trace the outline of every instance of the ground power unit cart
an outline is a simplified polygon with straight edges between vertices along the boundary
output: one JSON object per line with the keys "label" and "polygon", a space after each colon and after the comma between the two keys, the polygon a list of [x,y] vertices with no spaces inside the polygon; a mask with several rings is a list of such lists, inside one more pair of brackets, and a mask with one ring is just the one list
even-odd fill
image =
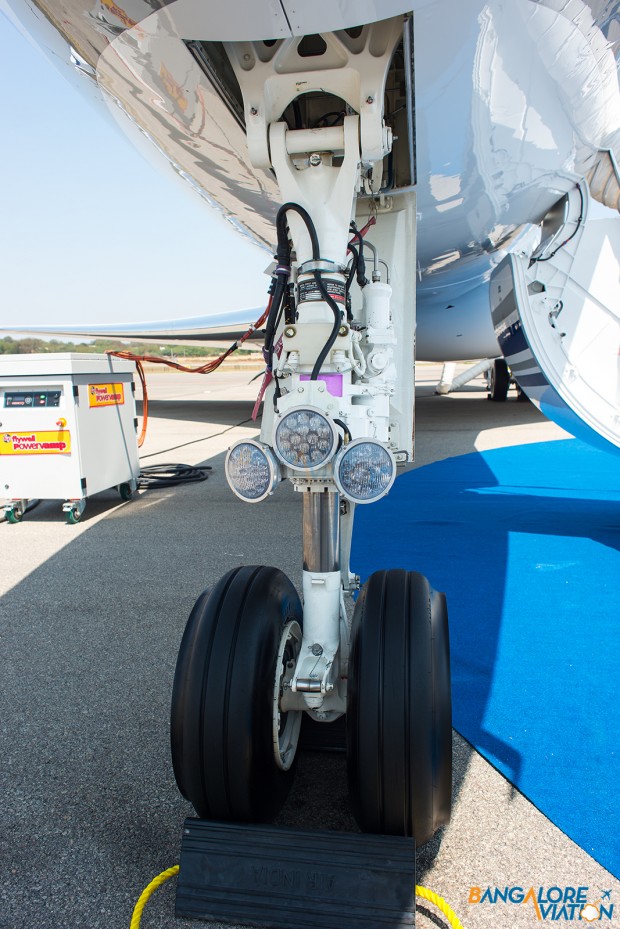
{"label": "ground power unit cart", "polygon": [[133,373],[134,363],[104,354],[53,353],[7,356],[0,361],[0,498],[5,498],[4,511],[8,522],[20,522],[29,501],[36,499],[60,499],[67,522],[76,523],[83,513],[87,497],[109,488],[117,487],[123,499],[128,499],[136,488],[139,470]]}

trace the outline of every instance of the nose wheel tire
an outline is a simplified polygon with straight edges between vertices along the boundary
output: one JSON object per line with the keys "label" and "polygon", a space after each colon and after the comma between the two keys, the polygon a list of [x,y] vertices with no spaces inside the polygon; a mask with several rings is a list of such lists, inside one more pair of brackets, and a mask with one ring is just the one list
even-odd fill
{"label": "nose wheel tire", "polygon": [[[199,597],[189,618],[179,652],[173,688],[171,715],[171,744],[174,773],[181,793],[192,803],[199,817],[226,821],[267,822],[274,817],[286,799],[294,774],[294,720],[291,712],[277,717],[274,709],[286,672],[302,622],[301,604],[294,586],[280,570],[269,567],[246,566],[233,569]],[[285,755],[284,765],[275,760],[280,748]],[[274,743],[274,726],[278,727],[278,747]]]}
{"label": "nose wheel tire", "polygon": [[451,805],[452,736],[448,622],[445,596],[433,590],[424,575],[399,569],[373,573],[358,596],[352,625],[348,688],[347,733],[347,761],[350,799],[356,820],[362,831],[413,837],[419,846],[430,839],[438,827],[449,822]]}

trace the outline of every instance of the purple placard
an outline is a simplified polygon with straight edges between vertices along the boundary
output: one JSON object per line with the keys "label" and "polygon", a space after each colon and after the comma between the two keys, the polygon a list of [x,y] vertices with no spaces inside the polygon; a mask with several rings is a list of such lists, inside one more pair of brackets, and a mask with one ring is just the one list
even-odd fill
{"label": "purple placard", "polygon": [[[323,381],[326,384],[328,392],[335,397],[343,397],[343,378],[342,374],[319,374],[317,380]],[[311,376],[301,374],[299,379],[302,381],[309,381]]]}

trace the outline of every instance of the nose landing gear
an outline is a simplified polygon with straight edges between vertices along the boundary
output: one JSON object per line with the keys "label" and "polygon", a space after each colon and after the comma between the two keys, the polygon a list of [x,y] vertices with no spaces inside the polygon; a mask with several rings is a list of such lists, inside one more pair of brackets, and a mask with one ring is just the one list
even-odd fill
{"label": "nose landing gear", "polygon": [[[266,365],[260,440],[237,442],[227,457],[227,478],[237,496],[252,504],[267,498],[283,477],[302,495],[303,609],[290,582],[276,568],[236,568],[199,599],[186,627],[176,672],[172,710],[172,748],[175,773],[181,790],[203,819],[256,823],[268,821],[283,803],[293,776],[301,712],[325,727],[347,714],[349,793],[361,829],[424,842],[450,817],[451,721],[446,601],[421,575],[400,570],[374,573],[359,597],[351,630],[344,599],[358,587],[348,562],[355,507],[376,502],[391,488],[398,463],[413,459],[415,284],[415,170],[411,18],[395,17],[362,30],[359,45],[347,31],[329,36],[330,54],[316,71],[315,54],[305,59],[296,36],[255,60],[249,44],[226,43],[225,50],[238,81],[247,117],[249,159],[255,167],[274,171],[282,202],[276,216],[277,243],[263,348]],[[407,108],[406,141],[396,152],[388,112]],[[370,281],[365,271],[368,252],[374,255]],[[383,106],[391,93],[397,106]]]}

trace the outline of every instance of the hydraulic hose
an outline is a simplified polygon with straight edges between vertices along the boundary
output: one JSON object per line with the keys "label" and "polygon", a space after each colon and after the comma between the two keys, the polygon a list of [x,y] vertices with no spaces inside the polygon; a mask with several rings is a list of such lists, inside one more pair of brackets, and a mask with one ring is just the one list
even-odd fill
{"label": "hydraulic hose", "polygon": [[284,263],[290,263],[290,248],[287,230],[286,215],[289,211],[295,212],[301,217],[305,224],[311,241],[313,260],[320,260],[320,251],[317,233],[313,222],[307,211],[301,206],[293,202],[287,202],[280,207],[276,217],[277,246],[276,261]]}
{"label": "hydraulic hose", "polygon": [[312,371],[310,380],[313,381],[317,380],[322,366],[334,343],[338,335],[340,329],[342,317],[341,311],[336,302],[328,292],[320,276],[320,271],[314,270],[314,277],[323,298],[330,307],[334,315],[334,324],[332,330],[328,339],[318,356]]}
{"label": "hydraulic hose", "polygon": [[359,261],[359,255],[358,251],[356,247],[349,243],[348,250],[352,253],[353,257],[347,279],[346,286],[347,292],[350,288],[356,274]]}
{"label": "hydraulic hose", "polygon": [[[277,245],[276,259],[280,265],[290,266],[290,248],[287,230],[286,215],[289,211],[296,212],[302,219],[307,229],[311,243],[313,260],[320,261],[320,248],[316,228],[308,212],[301,206],[293,202],[287,202],[279,208],[276,219]],[[342,317],[340,308],[328,292],[323,282],[319,270],[314,270],[314,277],[322,297],[334,314],[334,322],[331,332],[314,365],[310,380],[317,380],[322,366],[334,343],[339,333]]]}

